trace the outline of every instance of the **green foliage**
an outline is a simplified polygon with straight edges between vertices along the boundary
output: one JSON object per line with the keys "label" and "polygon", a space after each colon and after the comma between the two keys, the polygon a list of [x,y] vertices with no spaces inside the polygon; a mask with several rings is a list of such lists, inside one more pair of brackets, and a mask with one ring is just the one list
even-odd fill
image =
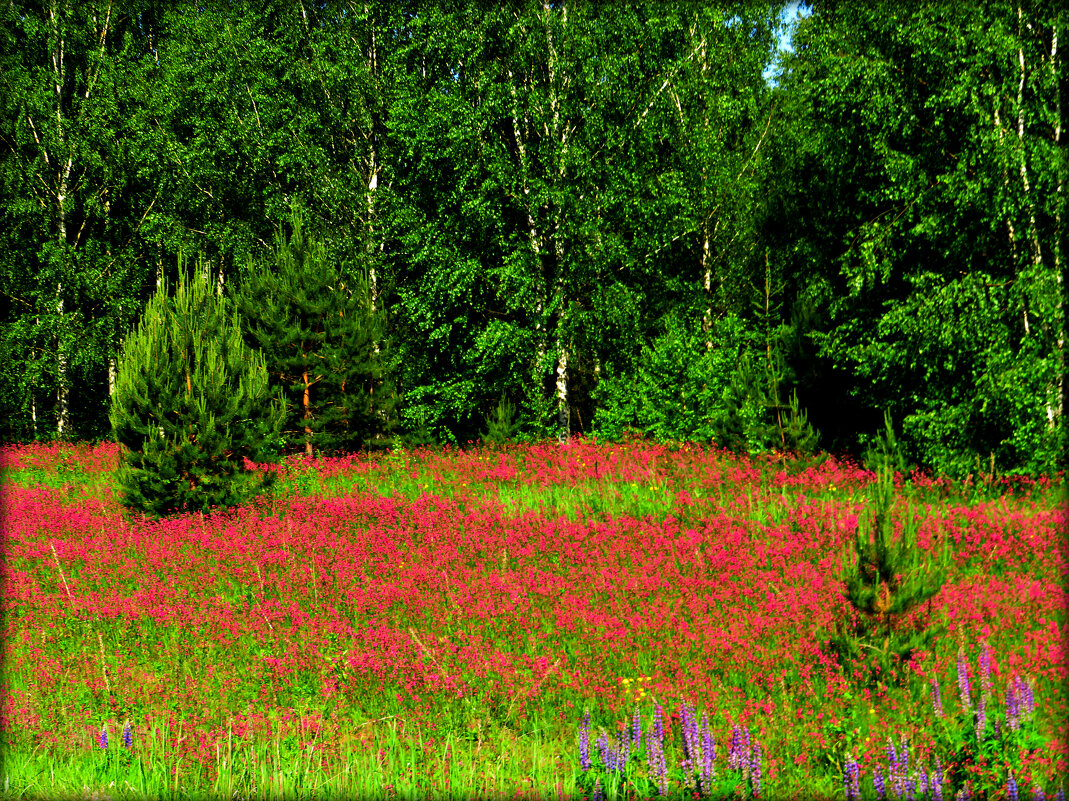
{"label": "green foliage", "polygon": [[485,416],[487,428],[482,434],[483,443],[500,445],[515,439],[522,429],[523,425],[521,420],[517,418],[515,406],[509,402],[505,395],[502,395],[492,414]]}
{"label": "green foliage", "polygon": [[867,468],[878,473],[882,471],[903,472],[907,469],[907,464],[895,434],[889,410],[884,411],[884,430],[876,439],[875,444],[866,451],[864,461]]}
{"label": "green foliage", "polygon": [[272,446],[277,440],[282,403],[271,397],[263,356],[243,342],[240,326],[224,296],[218,295],[207,270],[199,264],[194,276],[181,279],[172,298],[165,281],[148,304],[136,331],[129,336],[123,349],[110,418],[114,435],[122,450],[118,479],[124,506],[156,516],[185,511],[205,511],[214,506],[229,506],[244,502],[260,490],[265,479],[247,465],[245,460],[266,461],[272,457]]}
{"label": "green foliage", "polygon": [[930,604],[926,620],[917,619],[912,628],[905,625],[906,619],[939,592],[946,578],[947,553],[945,548],[939,560],[932,560],[921,553],[915,542],[919,521],[911,510],[897,532],[892,513],[895,495],[893,472],[884,467],[878,474],[872,490],[872,516],[860,519],[853,546],[854,560],[844,554],[843,565],[846,595],[852,609],[852,620],[839,621],[830,645],[838,653],[843,670],[849,672],[860,664],[863,682],[880,686],[906,678],[904,666],[917,652],[929,650],[932,641],[940,627],[931,625]]}
{"label": "green foliage", "polygon": [[666,318],[664,332],[642,350],[633,373],[618,372],[608,365],[595,393],[599,406],[595,422],[595,433],[609,439],[619,439],[626,429],[636,429],[662,440],[715,442],[731,423],[728,419],[732,414],[744,430],[749,430],[760,411],[745,396],[737,406],[731,406],[730,383],[734,367],[745,354],[753,335],[742,320],[731,315],[716,321],[706,334],[699,325],[671,314]]}
{"label": "green foliage", "polygon": [[373,445],[386,446],[393,426],[395,397],[387,374],[388,355],[381,315],[372,309],[366,277],[344,269],[323,241],[305,232],[302,214],[294,212],[290,237],[277,234],[274,251],[267,258],[249,264],[234,297],[248,343],[263,351],[268,372],[289,401],[284,430],[290,442],[297,443],[307,452],[362,449]]}

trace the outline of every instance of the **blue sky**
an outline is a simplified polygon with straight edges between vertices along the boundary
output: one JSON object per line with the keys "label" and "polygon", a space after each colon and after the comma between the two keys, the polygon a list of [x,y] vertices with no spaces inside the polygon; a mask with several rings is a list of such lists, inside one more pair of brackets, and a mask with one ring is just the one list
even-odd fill
{"label": "blue sky", "polygon": [[[786,51],[791,51],[791,35],[794,21],[807,16],[812,12],[801,4],[800,0],[793,0],[786,7],[781,17],[782,26],[780,30],[779,41],[779,49]],[[765,80],[774,83],[777,69],[775,64],[770,64],[764,74]]]}

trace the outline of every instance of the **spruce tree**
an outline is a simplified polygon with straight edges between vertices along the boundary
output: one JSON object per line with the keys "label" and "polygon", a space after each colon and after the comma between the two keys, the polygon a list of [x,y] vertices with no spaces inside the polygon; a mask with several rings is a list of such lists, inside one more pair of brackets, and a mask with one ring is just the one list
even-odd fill
{"label": "spruce tree", "polygon": [[321,240],[305,232],[301,215],[295,211],[289,238],[278,232],[273,252],[263,259],[249,263],[234,299],[241,314],[247,342],[263,351],[270,377],[283,391],[288,403],[284,431],[289,440],[300,443],[307,456],[319,451],[350,450],[387,443],[392,428],[394,395],[386,369],[387,359],[382,317],[372,310],[366,279],[345,269]]}
{"label": "spruce tree", "polygon": [[190,279],[183,275],[172,298],[165,281],[148,303],[142,318],[123,348],[110,415],[115,440],[122,446],[118,478],[124,504],[129,508],[158,516],[184,511],[205,511],[214,506],[230,506],[249,500],[262,486],[263,476],[246,468],[245,459],[260,462],[270,459],[277,442],[283,404],[270,396],[268,377],[262,354],[246,347],[238,321],[227,301],[216,292],[207,269],[200,265]]}

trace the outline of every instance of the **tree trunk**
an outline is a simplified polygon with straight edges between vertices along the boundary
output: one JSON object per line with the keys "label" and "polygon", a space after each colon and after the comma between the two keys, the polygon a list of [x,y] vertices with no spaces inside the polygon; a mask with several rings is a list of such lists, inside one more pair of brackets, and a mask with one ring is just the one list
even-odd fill
{"label": "tree trunk", "polygon": [[[1063,232],[1062,204],[1064,203],[1063,184],[1065,173],[1064,153],[1058,173],[1055,202],[1055,227],[1052,252],[1054,273],[1057,286],[1055,324],[1057,325],[1055,374],[1056,388],[1054,410],[1048,404],[1048,425],[1052,427],[1063,425],[1066,393],[1064,348],[1065,326],[1063,295],[1064,291],[1061,243]],[[1054,141],[1056,152],[1060,152],[1062,148],[1062,108],[1058,64],[1058,39],[1059,25],[1064,17],[1058,17],[1053,25],[1051,51],[1051,66],[1055,95],[1055,120]]]}
{"label": "tree trunk", "polygon": [[310,426],[311,415],[310,408],[310,386],[308,373],[306,369],[302,375],[304,382],[304,386],[302,402],[303,408],[303,418],[305,422],[305,455],[311,458],[313,454],[312,437],[312,430]]}

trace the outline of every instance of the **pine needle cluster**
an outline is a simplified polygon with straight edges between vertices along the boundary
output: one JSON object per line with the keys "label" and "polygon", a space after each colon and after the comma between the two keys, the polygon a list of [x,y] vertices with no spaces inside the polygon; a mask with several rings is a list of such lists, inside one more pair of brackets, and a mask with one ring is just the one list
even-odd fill
{"label": "pine needle cluster", "polygon": [[149,302],[137,328],[124,345],[110,416],[114,435],[122,450],[118,479],[124,506],[156,516],[234,505],[247,500],[262,488],[264,477],[245,463],[271,460],[283,406],[271,393],[263,355],[245,345],[239,323],[227,299],[216,291],[207,268],[200,264],[190,278],[181,264],[182,277],[173,295],[164,280]]}

